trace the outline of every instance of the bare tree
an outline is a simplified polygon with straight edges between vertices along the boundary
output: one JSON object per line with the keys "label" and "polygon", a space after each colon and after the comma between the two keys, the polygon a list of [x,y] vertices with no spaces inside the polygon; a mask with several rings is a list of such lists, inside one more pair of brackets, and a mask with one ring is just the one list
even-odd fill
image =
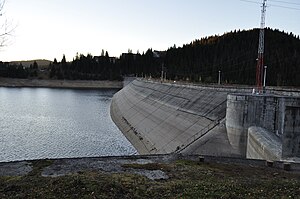
{"label": "bare tree", "polygon": [[4,47],[4,46],[8,45],[9,39],[10,39],[15,28],[15,27],[12,26],[12,22],[11,24],[7,19],[4,18],[4,13],[3,9],[5,4],[5,0],[0,0],[0,48]]}

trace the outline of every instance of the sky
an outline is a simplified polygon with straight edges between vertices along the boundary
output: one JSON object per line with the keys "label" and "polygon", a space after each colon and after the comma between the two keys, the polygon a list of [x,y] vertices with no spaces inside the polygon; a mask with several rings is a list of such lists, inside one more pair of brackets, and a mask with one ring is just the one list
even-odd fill
{"label": "sky", "polygon": [[[239,0],[25,0],[6,0],[0,21],[0,26],[6,20],[15,29],[6,46],[0,48],[0,61],[16,61],[37,59],[62,60],[63,53],[70,62],[77,54],[85,54],[90,53],[95,56],[100,55],[102,50],[108,51],[109,55],[118,57],[130,48],[134,53],[138,51],[141,53],[150,48],[154,50],[165,50],[174,45],[181,46],[194,40],[213,35],[220,35],[233,30],[247,30],[260,27],[261,0],[251,0],[247,2]],[[300,0],[268,0],[270,5],[267,7],[266,26],[295,34],[300,36]],[[290,9],[284,7],[295,8]]]}

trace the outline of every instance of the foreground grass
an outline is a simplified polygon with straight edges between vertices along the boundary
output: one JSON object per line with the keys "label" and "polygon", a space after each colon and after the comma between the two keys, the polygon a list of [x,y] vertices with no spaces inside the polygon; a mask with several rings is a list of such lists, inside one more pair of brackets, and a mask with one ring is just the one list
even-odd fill
{"label": "foreground grass", "polygon": [[138,170],[139,169],[157,170],[158,169],[164,171],[170,178],[166,180],[151,180],[141,175],[126,173],[116,173],[112,174],[93,171],[82,172],[70,175],[59,177],[42,177],[40,174],[43,168],[51,164],[52,161],[33,161],[33,171],[27,175],[18,177],[0,177],[0,198],[300,198],[300,175],[277,170],[270,168],[257,168],[224,164],[218,164],[200,163],[191,161],[181,160],[171,164],[158,164],[154,163],[145,165],[133,164],[122,165],[126,168]]}

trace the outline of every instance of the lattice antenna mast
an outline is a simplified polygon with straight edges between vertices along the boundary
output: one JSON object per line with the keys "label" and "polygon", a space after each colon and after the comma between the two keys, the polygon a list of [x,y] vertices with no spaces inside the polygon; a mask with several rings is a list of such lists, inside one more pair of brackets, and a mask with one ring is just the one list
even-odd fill
{"label": "lattice antenna mast", "polygon": [[257,61],[256,76],[256,83],[257,89],[260,93],[262,90],[262,85],[264,62],[264,46],[265,28],[265,18],[266,14],[267,0],[263,0],[262,6],[261,17],[261,24],[259,36],[259,40],[258,55]]}

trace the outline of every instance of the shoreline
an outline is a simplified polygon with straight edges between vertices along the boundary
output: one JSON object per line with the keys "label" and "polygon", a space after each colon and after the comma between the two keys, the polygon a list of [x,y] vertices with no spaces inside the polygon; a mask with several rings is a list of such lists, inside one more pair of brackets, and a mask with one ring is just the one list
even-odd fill
{"label": "shoreline", "polygon": [[100,89],[105,88],[118,89],[122,89],[123,87],[123,82],[121,81],[114,81],[102,80],[104,81],[96,80],[50,80],[28,79],[6,78],[0,78],[0,87],[17,88],[27,87],[34,88],[60,88],[81,89]]}

